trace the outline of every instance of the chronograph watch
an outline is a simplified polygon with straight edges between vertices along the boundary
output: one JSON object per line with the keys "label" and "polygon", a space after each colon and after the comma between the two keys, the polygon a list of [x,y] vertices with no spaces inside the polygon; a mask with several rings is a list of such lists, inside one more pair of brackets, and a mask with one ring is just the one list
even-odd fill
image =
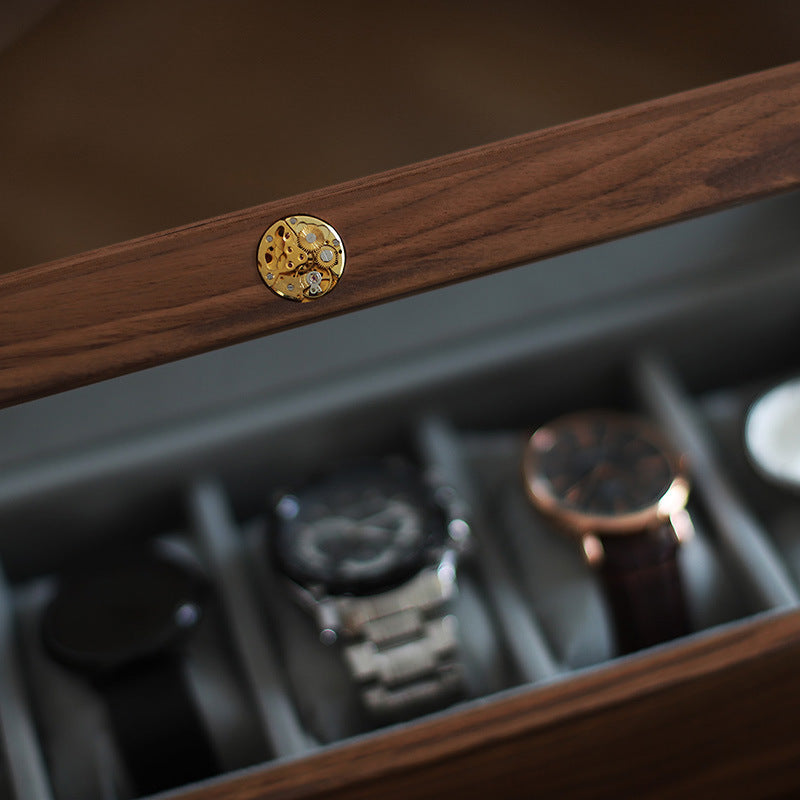
{"label": "chronograph watch", "polygon": [[377,717],[397,718],[447,704],[462,693],[462,671],[457,656],[456,619],[445,610],[456,589],[456,561],[470,539],[469,527],[459,514],[455,494],[446,487],[432,487],[406,459],[388,458],[363,463],[329,474],[279,498],[274,507],[274,532],[271,540],[275,565],[288,579],[294,598],[315,617],[323,645],[340,644],[346,664],[367,710]]}
{"label": "chronograph watch", "polygon": [[677,559],[678,547],[692,530],[685,506],[690,490],[681,459],[655,427],[633,415],[599,411],[566,415],[539,428],[532,436],[525,452],[523,468],[527,492],[535,507],[556,522],[563,531],[581,542],[586,560],[599,571],[614,621],[618,646],[621,652],[629,652],[689,633],[688,615]]}

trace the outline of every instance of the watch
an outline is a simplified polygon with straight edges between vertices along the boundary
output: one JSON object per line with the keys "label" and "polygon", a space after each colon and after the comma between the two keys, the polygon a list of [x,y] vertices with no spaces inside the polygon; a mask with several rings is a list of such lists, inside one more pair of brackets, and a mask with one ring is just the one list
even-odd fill
{"label": "watch", "polygon": [[614,412],[598,411],[566,415],[539,428],[529,440],[523,462],[525,485],[533,506],[557,523],[562,531],[581,542],[585,559],[598,570],[612,615],[619,652],[627,653],[689,633],[690,629],[684,591],[676,557],[680,543],[692,533],[691,522],[685,510],[689,488],[682,457],[670,447],[656,427],[635,416]]}
{"label": "watch", "polygon": [[42,619],[42,634],[46,649],[58,663],[84,676],[104,701],[112,731],[137,795],[148,795],[214,775],[219,771],[216,757],[185,678],[181,655],[182,649],[201,622],[208,587],[203,577],[191,568],[151,549],[116,558],[94,569],[63,575]]}
{"label": "watch", "polygon": [[441,486],[436,493],[423,479],[418,470],[404,459],[389,458],[356,464],[328,474],[278,499],[274,506],[274,533],[271,547],[277,569],[288,579],[293,598],[315,617],[323,645],[338,645],[366,710],[375,718],[397,718],[444,706],[463,694],[463,674],[457,654],[456,619],[446,608],[456,589],[456,562],[471,536],[468,524],[456,515],[453,491]]}
{"label": "watch", "polygon": [[796,491],[800,488],[800,378],[795,378],[777,385],[759,397],[751,406],[747,414],[744,427],[745,450],[751,463],[763,478],[784,488]]}

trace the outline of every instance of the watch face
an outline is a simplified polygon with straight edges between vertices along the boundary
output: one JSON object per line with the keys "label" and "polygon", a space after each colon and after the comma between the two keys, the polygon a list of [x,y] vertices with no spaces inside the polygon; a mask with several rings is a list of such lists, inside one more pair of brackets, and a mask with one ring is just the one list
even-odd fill
{"label": "watch face", "polygon": [[77,574],[63,579],[43,618],[43,640],[53,656],[62,663],[98,673],[118,669],[140,660],[158,655],[196,627],[201,618],[205,583],[194,571],[165,558],[148,553],[136,555],[123,563],[115,563],[91,573]]}
{"label": "watch face", "polygon": [[746,450],[751,461],[764,477],[787,488],[795,490],[800,489],[800,379],[795,379],[778,385],[762,396],[750,407],[745,424],[744,435]]}
{"label": "watch face", "polygon": [[426,489],[416,471],[404,462],[386,461],[344,470],[328,476],[293,494],[282,497],[276,505],[276,530],[274,538],[274,550],[279,568],[303,585],[319,584],[332,594],[367,594],[382,590],[403,581],[422,567],[428,547],[444,541],[445,528],[441,514],[431,502]]}
{"label": "watch face", "polygon": [[636,417],[612,413],[597,412],[567,416],[540,428],[530,440],[525,463],[526,480],[531,498],[538,507],[553,514],[567,524],[598,532],[627,532],[631,527],[656,522],[663,499],[674,497],[676,508],[684,505],[688,489],[679,474],[678,458],[654,428]]}

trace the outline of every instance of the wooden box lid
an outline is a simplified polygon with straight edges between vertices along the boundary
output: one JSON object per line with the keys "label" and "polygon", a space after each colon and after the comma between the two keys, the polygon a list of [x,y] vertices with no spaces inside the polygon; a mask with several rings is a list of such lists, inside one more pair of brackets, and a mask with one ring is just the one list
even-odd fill
{"label": "wooden box lid", "polygon": [[[800,117],[800,63],[782,67],[286,199],[0,276],[0,405],[10,405],[436,287],[467,279],[800,186],[800,148],[796,145]],[[330,222],[341,234],[347,250],[346,274],[332,293],[302,305],[279,298],[265,287],[256,269],[256,249],[263,232],[277,217],[307,212]]]}

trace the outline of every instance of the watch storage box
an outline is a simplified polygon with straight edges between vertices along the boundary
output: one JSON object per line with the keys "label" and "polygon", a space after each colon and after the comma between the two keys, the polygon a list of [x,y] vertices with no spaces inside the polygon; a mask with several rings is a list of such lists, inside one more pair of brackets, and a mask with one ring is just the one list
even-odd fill
{"label": "watch storage box", "polygon": [[[421,796],[650,796],[790,794],[798,789],[795,676],[800,660],[796,544],[747,491],[749,473],[729,453],[739,453],[730,398],[800,366],[796,334],[800,294],[798,196],[763,197],[800,186],[800,67],[790,66],[25,270],[2,277],[2,454],[0,555],[7,577],[0,605],[4,649],[0,705],[10,797],[55,797],[17,616],[24,587],[97,543],[184,530],[207,563],[220,593],[232,644],[271,756],[267,761],[182,789],[175,796],[205,798]],[[297,698],[304,685],[288,672],[248,548],[258,538],[269,490],[297,481],[337,459],[409,448],[444,472],[468,504],[481,555],[474,569],[506,663],[492,685],[448,709],[390,727],[323,737],[310,735]],[[551,415],[588,407],[635,409],[651,415],[690,459],[698,537],[684,563],[696,633],[664,645],[619,658],[596,610],[603,604],[574,550],[550,535],[523,500],[521,461],[525,436]],[[255,269],[258,240],[277,217],[310,213],[334,224],[347,249],[346,269],[332,294],[302,305],[270,294]]]}

